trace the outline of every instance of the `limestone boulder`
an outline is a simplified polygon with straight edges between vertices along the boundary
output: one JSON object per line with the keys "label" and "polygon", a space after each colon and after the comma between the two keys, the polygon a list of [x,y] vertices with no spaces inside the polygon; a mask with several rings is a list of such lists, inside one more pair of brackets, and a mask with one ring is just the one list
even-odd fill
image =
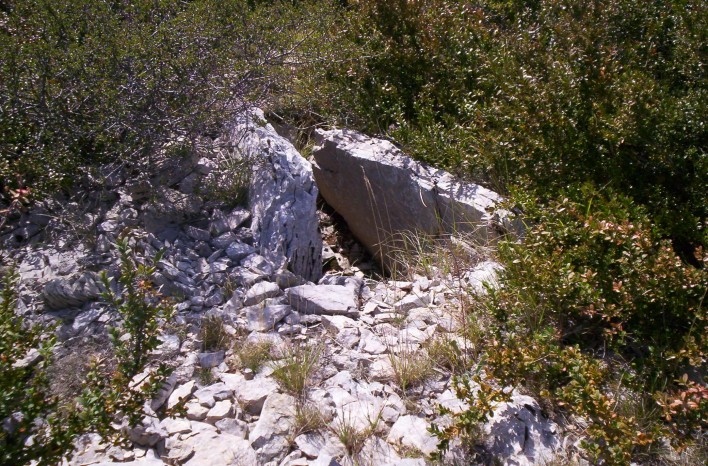
{"label": "limestone boulder", "polygon": [[308,280],[317,281],[323,272],[321,259],[322,241],[318,229],[318,218],[316,208],[318,189],[315,183],[311,165],[295,148],[290,142],[278,135],[274,128],[266,122],[262,111],[254,108],[249,114],[238,119],[231,133],[230,137],[243,156],[253,160],[253,175],[249,189],[249,206],[252,213],[251,227],[260,254],[279,266],[284,266]]}
{"label": "limestone boulder", "polygon": [[391,142],[366,136],[353,130],[318,131],[318,144],[314,149],[314,176],[322,196],[335,210],[343,216],[352,232],[373,255],[389,270],[395,266],[393,255],[400,241],[400,233],[413,231],[431,235],[458,233],[472,234],[483,241],[495,240],[506,224],[507,212],[496,208],[502,198],[497,193],[476,184],[462,182],[447,172],[431,168],[408,157]]}
{"label": "limestone boulder", "polygon": [[249,440],[259,459],[261,464],[281,459],[287,454],[290,447],[287,437],[294,424],[294,412],[296,400],[290,395],[275,393],[268,396],[260,416],[249,436]]}
{"label": "limestone boulder", "polygon": [[137,426],[127,429],[129,439],[134,443],[141,446],[153,447],[161,440],[165,438],[168,434],[164,427],[156,417],[146,416]]}
{"label": "limestone boulder", "polygon": [[427,455],[432,454],[437,451],[437,440],[428,430],[430,423],[423,418],[417,416],[407,415],[399,418],[392,427],[387,438],[388,442],[399,446],[402,448],[415,449]]}
{"label": "limestone boulder", "polygon": [[495,408],[492,418],[485,427],[488,437],[486,446],[490,454],[495,457],[503,460],[505,464],[521,466],[542,464],[552,459],[560,447],[559,427],[543,415],[541,408],[533,398],[523,395],[514,395],[511,401],[501,404]]}
{"label": "limestone boulder", "polygon": [[95,275],[91,273],[84,273],[86,274],[69,277],[62,277],[51,280],[44,285],[42,296],[48,309],[53,310],[75,307],[80,307],[87,302],[98,299],[101,291],[97,282]]}
{"label": "limestone boulder", "polygon": [[205,466],[216,465],[233,466],[254,465],[258,463],[255,451],[251,447],[249,442],[237,436],[220,432],[208,424],[192,423],[202,428],[195,428],[192,433],[184,438],[180,438],[177,444],[180,449],[190,451],[189,456],[185,455],[188,459],[184,464],[190,466]]}
{"label": "limestone boulder", "polygon": [[246,380],[242,374],[231,374],[225,373],[220,376],[226,386],[234,391],[234,398],[238,403],[242,410],[253,415],[259,415],[262,411],[266,400],[269,396],[277,391],[278,387],[277,383],[273,379],[267,378],[258,378],[251,380]]}

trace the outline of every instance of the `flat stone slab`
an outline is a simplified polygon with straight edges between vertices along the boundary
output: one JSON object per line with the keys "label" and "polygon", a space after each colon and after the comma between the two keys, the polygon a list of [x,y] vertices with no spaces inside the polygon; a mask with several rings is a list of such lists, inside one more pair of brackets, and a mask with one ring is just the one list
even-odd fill
{"label": "flat stone slab", "polygon": [[359,317],[359,300],[356,291],[349,287],[337,285],[303,285],[287,289],[287,295],[288,301],[295,311],[304,314],[341,315],[354,318]]}

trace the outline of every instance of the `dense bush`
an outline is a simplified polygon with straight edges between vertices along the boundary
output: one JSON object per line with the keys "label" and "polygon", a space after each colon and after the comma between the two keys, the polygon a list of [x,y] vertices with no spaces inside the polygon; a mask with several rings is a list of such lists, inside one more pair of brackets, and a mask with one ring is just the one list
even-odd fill
{"label": "dense bush", "polygon": [[[500,258],[507,264],[503,275],[508,286],[524,294],[513,302],[526,303],[530,306],[521,313],[527,320],[524,327],[533,332],[550,322],[558,323],[564,342],[573,343],[580,341],[618,348],[632,347],[641,354],[649,348],[675,350],[686,343],[679,336],[701,338],[701,321],[706,317],[700,307],[705,290],[705,273],[682,263],[666,242],[662,242],[642,209],[633,206],[630,199],[611,192],[594,194],[583,189],[570,192],[564,198],[537,212],[527,208],[527,215],[534,224],[523,244],[503,243],[499,251]],[[497,312],[503,312],[504,306],[499,304]]]}
{"label": "dense bush", "polygon": [[352,10],[348,37],[362,52],[345,65],[337,64],[330,70],[329,81],[336,84],[319,111],[338,117],[341,111],[328,105],[348,108],[346,123],[355,124],[366,131],[389,134],[417,157],[487,182],[505,193],[513,186],[526,186],[547,201],[571,183],[593,182],[599,187],[607,185],[645,205],[664,235],[669,235],[684,258],[695,262],[692,248],[705,243],[706,200],[708,191],[703,181],[708,173],[706,158],[706,91],[704,65],[707,27],[704,3],[700,1],[638,2],[627,0],[597,0],[586,2],[564,0],[459,2],[446,0],[361,0]]}
{"label": "dense bush", "polygon": [[[73,179],[76,167],[84,163],[121,160],[130,161],[147,170],[156,151],[169,141],[180,141],[189,148],[201,136],[210,135],[242,108],[261,102],[272,92],[285,92],[295,70],[322,57],[321,51],[328,43],[325,25],[331,13],[328,2],[254,2],[243,0],[213,1],[150,0],[98,2],[90,0],[11,0],[0,3],[0,191],[27,187],[36,193],[49,192]],[[318,14],[310,14],[316,3]]]}
{"label": "dense bush", "polygon": [[[538,202],[522,202],[529,228],[525,243],[501,243],[499,255],[506,268],[500,278],[501,288],[479,298],[478,318],[489,319],[489,339],[478,338],[486,363],[483,371],[457,380],[458,395],[471,404],[450,428],[436,431],[444,442],[461,434],[473,439],[495,402],[509,395],[502,386],[519,386],[545,400],[546,409],[570,414],[587,422],[587,452],[593,461],[621,464],[655,454],[662,438],[680,446],[696,439],[705,425],[707,393],[703,376],[706,362],[705,261],[708,178],[705,59],[708,27],[704,1],[562,0],[362,0],[354,1],[152,0],[97,2],[86,0],[0,1],[0,197],[18,206],[34,193],[46,193],[69,182],[78,166],[111,159],[149,171],[153,156],[169,142],[178,154],[212,135],[243,106],[271,101],[270,110],[307,126],[333,122],[392,137],[418,158],[488,184],[503,193],[522,193]],[[145,341],[131,337],[124,349],[123,374],[102,383],[126,382],[145,361],[127,357],[153,339],[157,328],[149,324]],[[132,300],[155,299],[150,288],[135,276],[122,286],[138,286],[113,302],[120,308]],[[41,363],[32,374],[14,369],[13,376],[36,381],[38,401],[46,394]],[[106,385],[85,399],[89,417],[105,409],[100,393]],[[1,321],[10,336],[24,330],[13,319]],[[128,390],[115,399],[137,407]],[[9,389],[3,403],[16,403],[18,394]],[[15,360],[29,347],[18,346]]]}
{"label": "dense bush", "polygon": [[[627,198],[611,193],[596,194],[587,189],[568,192],[565,198],[542,209],[526,208],[529,221],[533,222],[524,243],[502,242],[499,253],[505,268],[500,276],[500,287],[478,298],[479,312],[490,317],[490,337],[485,350],[485,372],[503,387],[522,387],[548,403],[547,409],[567,412],[586,420],[589,439],[585,447],[592,460],[621,465],[654,453],[663,437],[680,447],[699,439],[708,410],[708,393],[701,375],[706,363],[708,314],[703,304],[707,289],[708,273],[683,263],[668,243],[660,241],[644,211],[633,206]],[[504,397],[489,384],[476,394],[460,382],[458,392],[469,400],[478,421],[483,420],[484,408]],[[464,414],[457,429],[466,427],[471,414]]]}

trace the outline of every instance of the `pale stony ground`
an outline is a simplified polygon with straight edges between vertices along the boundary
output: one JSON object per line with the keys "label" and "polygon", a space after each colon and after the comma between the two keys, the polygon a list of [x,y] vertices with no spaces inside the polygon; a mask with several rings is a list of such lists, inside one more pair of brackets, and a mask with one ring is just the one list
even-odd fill
{"label": "pale stony ground", "polygon": [[[129,431],[130,448],[102,446],[94,435],[81,438],[71,465],[107,464],[264,465],[424,465],[437,449],[437,441],[427,430],[431,422],[443,425],[450,420],[439,414],[440,405],[456,413],[466,408],[451,388],[451,374],[429,362],[426,347],[433,341],[453,341],[464,350],[470,344],[460,334],[463,300],[472,291],[483,292],[483,282],[493,282],[498,264],[480,257],[454,277],[439,264],[423,274],[410,274],[407,281],[378,281],[362,273],[373,268],[367,261],[351,265],[337,244],[322,244],[319,231],[332,234],[333,225],[320,225],[311,165],[269,127],[260,125],[246,140],[251,150],[269,154],[251,189],[251,208],[230,207],[199,189],[220,167],[218,154],[170,162],[149,179],[133,179],[124,169],[102,173],[103,190],[90,188],[69,198],[46,202],[16,220],[1,236],[6,253],[18,263],[22,280],[19,312],[29,318],[61,323],[59,333],[65,349],[77,348],[103,334],[114,318],[99,299],[98,270],[117,271],[117,258],[111,244],[124,229],[131,228],[135,247],[150,255],[165,248],[155,283],[176,302],[177,318],[166,330],[155,359],[167,361],[176,369],[159,397],[146,406],[143,425]],[[543,417],[538,402],[516,393],[510,403],[500,404],[486,427],[485,452],[505,464],[541,464],[567,443],[557,426]],[[293,350],[304,345],[317,348],[312,372],[302,393],[294,393],[273,374]],[[198,332],[206,317],[219,319],[234,342],[217,351],[205,352]],[[261,340],[271,342],[271,355],[256,372],[239,365],[238,350]],[[423,364],[425,377],[401,388],[401,371]],[[444,463],[469,464],[461,448],[453,448]],[[186,415],[172,419],[159,414],[183,401]],[[323,252],[334,268],[322,277],[318,266]]]}

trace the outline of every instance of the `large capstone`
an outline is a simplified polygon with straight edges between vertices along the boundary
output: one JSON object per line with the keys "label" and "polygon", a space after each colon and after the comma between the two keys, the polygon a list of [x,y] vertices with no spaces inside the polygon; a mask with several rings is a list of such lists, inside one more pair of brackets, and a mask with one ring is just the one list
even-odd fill
{"label": "large capstone", "polygon": [[314,150],[314,174],[322,196],[346,221],[351,231],[388,270],[395,266],[395,255],[403,243],[401,235],[410,232],[428,235],[452,234],[473,235],[483,242],[494,240],[503,230],[507,212],[496,208],[502,198],[496,193],[476,184],[462,182],[449,173],[429,167],[413,160],[388,141],[369,137],[351,130],[318,131],[318,144]]}

